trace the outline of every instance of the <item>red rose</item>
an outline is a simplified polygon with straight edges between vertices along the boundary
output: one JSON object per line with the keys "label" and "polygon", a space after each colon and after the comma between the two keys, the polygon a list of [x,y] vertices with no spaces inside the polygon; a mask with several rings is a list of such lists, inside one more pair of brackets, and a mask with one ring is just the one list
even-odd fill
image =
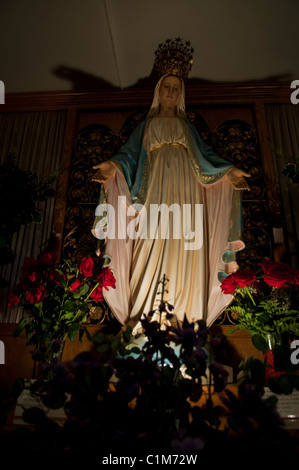
{"label": "red rose", "polygon": [[100,274],[97,279],[100,285],[101,286],[108,290],[108,287],[116,288],[116,282],[115,278],[113,274],[109,268],[103,268],[102,272]]}
{"label": "red rose", "polygon": [[231,294],[236,290],[237,286],[237,285],[234,280],[233,275],[233,274],[229,275],[222,281],[221,287],[221,290],[226,294]]}
{"label": "red rose", "polygon": [[97,286],[97,288],[90,294],[90,298],[95,301],[97,301],[99,302],[104,300],[102,291],[102,287],[101,286]]}
{"label": "red rose", "polygon": [[38,273],[34,271],[32,272],[28,275],[28,280],[32,283],[39,284],[43,283],[42,282]]}
{"label": "red rose", "polygon": [[8,305],[9,307],[13,307],[19,304],[20,303],[20,299],[16,294],[12,293],[10,293],[8,297]]}
{"label": "red rose", "polygon": [[254,283],[256,279],[255,273],[251,270],[245,270],[239,272],[233,273],[226,277],[223,281],[221,285],[221,287],[222,291],[226,294],[231,294],[239,287],[243,287],[252,285],[253,281]]}
{"label": "red rose", "polygon": [[76,279],[70,287],[70,290],[73,291],[75,290],[83,284],[77,279]]}
{"label": "red rose", "polygon": [[60,279],[62,278],[66,279],[65,275],[60,273],[54,268],[51,268],[47,273],[47,281],[51,284],[61,285]]}
{"label": "red rose", "polygon": [[79,268],[80,273],[87,277],[91,277],[93,275],[94,271],[94,262],[92,258],[90,257],[83,257],[80,263]]}
{"label": "red rose", "polygon": [[43,266],[52,266],[54,265],[56,260],[56,256],[55,254],[50,252],[46,252],[41,254],[38,259],[39,264]]}
{"label": "red rose", "polygon": [[284,287],[287,285],[296,284],[296,282],[294,278],[290,275],[288,279],[287,277],[289,276],[282,276],[285,278],[282,278],[280,274],[274,273],[276,274],[270,274],[265,276],[264,281],[269,285],[273,287],[278,287],[276,288]]}
{"label": "red rose", "polygon": [[240,287],[251,286],[254,281],[255,283],[256,277],[255,273],[251,270],[246,270],[234,273],[233,272],[234,280],[237,284]]}
{"label": "red rose", "polygon": [[287,373],[284,371],[278,371],[275,369],[273,352],[271,350],[264,352],[265,372],[265,379],[267,380],[270,378],[275,377],[279,377],[280,375],[284,375]]}
{"label": "red rose", "polygon": [[265,260],[262,264],[263,272],[264,270],[265,276],[264,281],[269,285],[273,287],[283,287],[287,285],[292,285],[299,284],[299,271],[295,269],[291,266],[287,264],[283,263],[277,263],[269,260]]}
{"label": "red rose", "polygon": [[45,290],[43,286],[41,286],[37,288],[28,289],[25,294],[25,301],[31,304],[35,304],[41,302],[43,299],[45,295]]}
{"label": "red rose", "polygon": [[268,260],[264,260],[261,264],[264,272],[265,274],[269,274],[271,271],[276,269],[278,265],[278,263]]}
{"label": "red rose", "polygon": [[24,259],[23,265],[21,269],[21,271],[24,277],[27,276],[34,270],[38,267],[38,262],[32,258],[26,257]]}

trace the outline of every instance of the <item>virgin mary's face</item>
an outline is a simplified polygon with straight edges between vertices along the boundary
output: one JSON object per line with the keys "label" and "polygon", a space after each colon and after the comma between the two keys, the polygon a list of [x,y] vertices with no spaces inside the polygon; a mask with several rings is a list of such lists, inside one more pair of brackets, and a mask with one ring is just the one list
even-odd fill
{"label": "virgin mary's face", "polygon": [[160,86],[159,95],[161,108],[168,110],[174,109],[177,105],[182,91],[181,81],[178,77],[172,76],[165,77]]}

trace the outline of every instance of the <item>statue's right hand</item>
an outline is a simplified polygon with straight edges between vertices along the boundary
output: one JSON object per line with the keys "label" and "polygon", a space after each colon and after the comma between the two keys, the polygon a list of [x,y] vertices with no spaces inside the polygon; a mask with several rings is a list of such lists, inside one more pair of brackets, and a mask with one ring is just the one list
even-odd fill
{"label": "statue's right hand", "polygon": [[101,183],[106,183],[111,179],[113,178],[116,172],[116,167],[112,162],[106,161],[108,162],[103,162],[99,164],[94,166],[93,169],[96,169],[97,171],[93,177],[90,179],[93,181]]}

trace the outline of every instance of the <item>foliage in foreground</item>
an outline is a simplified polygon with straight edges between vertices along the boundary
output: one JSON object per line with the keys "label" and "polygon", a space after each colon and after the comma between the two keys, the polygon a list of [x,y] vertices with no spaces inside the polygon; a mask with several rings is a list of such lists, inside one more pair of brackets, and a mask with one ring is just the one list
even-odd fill
{"label": "foliage in foreground", "polygon": [[[191,451],[205,455],[217,448],[218,452],[242,450],[243,454],[262,451],[271,447],[273,453],[293,450],[294,444],[284,428],[284,424],[276,409],[274,398],[263,398],[264,389],[265,367],[262,362],[244,365],[237,397],[227,386],[227,372],[223,365],[227,362],[227,350],[224,335],[212,337],[204,322],[189,323],[186,319],[181,326],[161,326],[159,322],[146,319],[142,320],[144,335],[132,338],[130,327],[116,336],[100,333],[91,339],[97,347],[95,353],[80,353],[69,365],[56,361],[54,378],[47,380],[40,379],[30,384],[31,392],[47,408],[33,407],[24,411],[23,419],[34,428],[19,430],[11,436],[9,445],[25,450],[60,450],[75,451],[79,449],[96,449],[99,454],[110,451],[119,452],[123,449],[126,455],[133,455],[138,449],[144,452],[160,451],[183,452]],[[66,418],[62,426],[49,417],[46,410],[57,409],[61,407],[65,410]],[[19,394],[25,385],[24,380],[15,383],[15,397]],[[214,389],[223,398],[220,404],[215,403]],[[161,310],[166,310],[166,304],[161,304]]]}

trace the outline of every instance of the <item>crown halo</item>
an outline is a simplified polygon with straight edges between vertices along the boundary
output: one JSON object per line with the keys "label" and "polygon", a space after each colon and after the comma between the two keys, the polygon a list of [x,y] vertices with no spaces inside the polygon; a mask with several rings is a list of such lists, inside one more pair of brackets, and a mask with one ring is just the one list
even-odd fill
{"label": "crown halo", "polygon": [[174,75],[180,77],[184,80],[187,78],[193,64],[193,54],[194,50],[191,45],[190,41],[186,41],[179,37],[172,39],[168,39],[163,43],[159,44],[158,48],[155,52],[155,57],[154,68],[160,76],[167,74]]}

